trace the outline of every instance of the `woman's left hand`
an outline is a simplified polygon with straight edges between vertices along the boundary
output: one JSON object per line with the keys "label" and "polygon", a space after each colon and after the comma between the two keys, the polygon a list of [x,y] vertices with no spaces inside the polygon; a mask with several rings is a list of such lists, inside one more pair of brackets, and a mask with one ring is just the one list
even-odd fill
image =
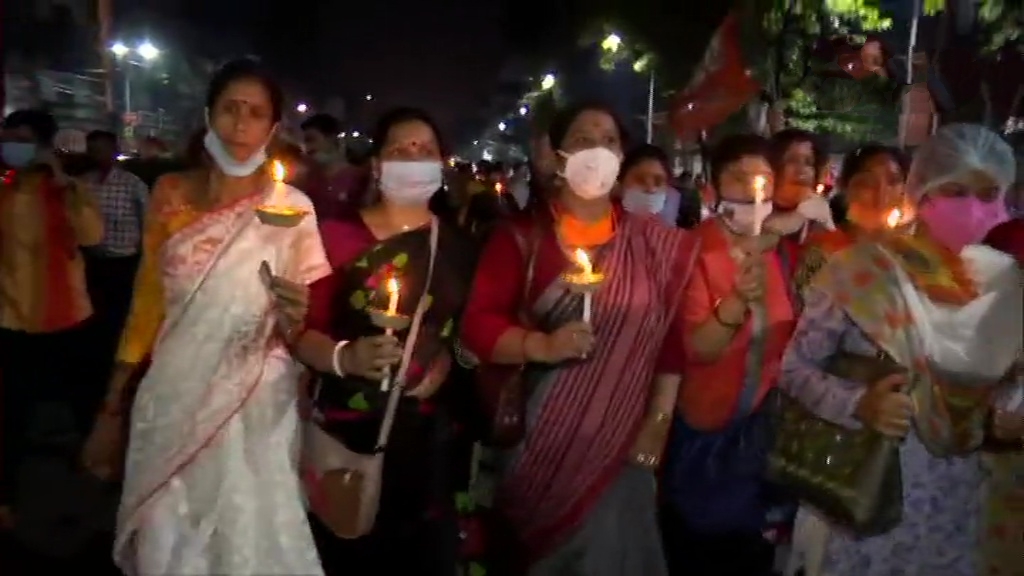
{"label": "woman's left hand", "polygon": [[671,417],[666,414],[648,415],[641,428],[630,454],[632,463],[648,469],[657,469],[660,465],[670,429]]}
{"label": "woman's left hand", "polygon": [[993,415],[991,422],[992,428],[992,433],[995,438],[1002,441],[1019,441],[1024,440],[1024,414],[1002,410],[996,410]]}
{"label": "woman's left hand", "polygon": [[309,305],[309,290],[308,286],[288,280],[279,276],[272,276],[269,286],[278,328],[289,343],[296,336],[299,329],[303,326]]}

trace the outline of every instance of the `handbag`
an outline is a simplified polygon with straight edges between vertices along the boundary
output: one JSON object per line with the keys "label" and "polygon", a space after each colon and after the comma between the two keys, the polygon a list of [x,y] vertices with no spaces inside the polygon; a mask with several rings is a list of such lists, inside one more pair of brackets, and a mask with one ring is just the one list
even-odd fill
{"label": "handbag", "polygon": [[678,415],[674,418],[667,453],[671,455],[666,463],[665,476],[669,500],[690,528],[703,534],[715,534],[735,532],[758,532],[764,527],[767,508],[763,491],[764,462],[771,443],[770,420],[765,411],[754,405],[760,385],[759,379],[747,378],[744,384],[735,414],[726,428],[712,432],[693,429]]}
{"label": "handbag", "polygon": [[[496,448],[512,448],[519,444],[526,435],[526,404],[531,391],[525,375],[526,363],[514,366],[490,364],[480,365],[475,372],[477,388],[485,414],[490,416],[489,428],[486,435],[486,444]],[[540,237],[539,228],[535,226],[528,244],[520,235],[516,235],[517,241],[527,257],[527,264],[522,293],[517,315],[521,327],[528,329],[532,326],[527,309],[529,289],[533,280]]]}
{"label": "handbag", "polygon": [[[862,536],[883,534],[898,525],[902,518],[903,498],[901,468],[897,443],[869,428],[853,430],[817,417],[791,396],[781,393],[777,396],[773,414],[775,421],[775,439],[768,456],[767,478],[785,488],[802,501],[812,506],[834,522]],[[831,358],[826,369],[828,373],[850,381],[870,383],[905,370],[885,353],[872,357],[840,352]]]}
{"label": "handbag", "polygon": [[323,417],[316,410],[303,426],[303,464],[310,508],[323,524],[337,536],[344,539],[352,539],[367,536],[373,529],[380,502],[384,460],[388,440],[405,387],[405,380],[423,317],[429,305],[428,294],[432,281],[438,241],[438,223],[435,217],[431,224],[430,239],[430,257],[424,290],[411,321],[401,360],[390,391],[374,450],[369,454],[355,453],[339,440],[331,436],[320,427]]}

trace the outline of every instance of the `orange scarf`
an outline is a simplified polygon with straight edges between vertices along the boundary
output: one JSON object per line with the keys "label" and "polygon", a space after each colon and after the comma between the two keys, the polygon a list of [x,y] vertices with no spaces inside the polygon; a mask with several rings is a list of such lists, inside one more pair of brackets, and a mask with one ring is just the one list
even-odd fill
{"label": "orange scarf", "polygon": [[559,239],[567,246],[585,248],[591,248],[605,244],[611,239],[615,231],[615,209],[610,209],[606,215],[595,221],[585,221],[562,209],[553,203],[552,208]]}

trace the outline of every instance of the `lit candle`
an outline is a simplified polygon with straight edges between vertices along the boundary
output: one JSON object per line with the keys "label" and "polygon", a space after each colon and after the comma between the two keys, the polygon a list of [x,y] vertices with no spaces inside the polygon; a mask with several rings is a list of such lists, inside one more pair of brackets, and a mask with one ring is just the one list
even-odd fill
{"label": "lit candle", "polygon": [[825,189],[825,185],[823,184],[818,184],[816,187],[816,194],[820,196],[821,195],[823,194]]}
{"label": "lit candle", "polygon": [[399,283],[394,277],[390,277],[387,283],[387,290],[389,294],[389,302],[387,312],[387,316],[396,316],[399,302]]}
{"label": "lit candle", "polygon": [[283,163],[278,160],[273,160],[271,167],[271,176],[274,181],[274,185],[271,203],[272,206],[283,207],[286,205],[286,190],[285,179],[287,175],[286,169]]}
{"label": "lit candle", "polygon": [[[398,305],[399,301],[399,283],[394,277],[390,277],[386,285],[389,296],[388,308],[386,314],[390,317],[397,316]],[[381,392],[387,392],[390,388],[392,375],[390,366],[385,368],[385,374],[381,382]],[[385,335],[392,336],[394,332],[394,328],[388,327],[385,330]]]}
{"label": "lit candle", "polygon": [[503,192],[503,185],[501,182],[497,182],[494,187],[496,193],[499,195]]}
{"label": "lit candle", "polygon": [[889,213],[886,219],[886,224],[890,229],[894,229],[901,223],[902,219],[902,211],[897,208],[893,208]]}
{"label": "lit candle", "polygon": [[[575,252],[575,258],[582,272],[582,278],[585,282],[593,280],[593,269],[592,264],[587,254],[583,249],[577,248]],[[584,295],[583,322],[590,322],[592,314],[592,293],[588,290]]]}
{"label": "lit candle", "polygon": [[753,178],[752,182],[754,191],[755,212],[754,229],[754,235],[758,237],[761,233],[764,216],[762,214],[762,204],[764,201],[764,189],[766,182],[766,178],[760,175]]}

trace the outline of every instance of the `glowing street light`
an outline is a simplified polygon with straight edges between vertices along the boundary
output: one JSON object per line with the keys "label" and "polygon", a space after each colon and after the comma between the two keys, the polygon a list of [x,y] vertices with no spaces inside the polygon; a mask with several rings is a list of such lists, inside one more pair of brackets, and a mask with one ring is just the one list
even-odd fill
{"label": "glowing street light", "polygon": [[161,51],[149,41],[145,41],[137,47],[136,52],[145,60],[150,61],[160,57]]}
{"label": "glowing street light", "polygon": [[120,42],[116,42],[110,47],[110,51],[119,58],[121,58],[128,54],[130,50],[126,45]]}
{"label": "glowing street light", "polygon": [[359,138],[361,135],[359,131],[353,131],[350,135],[354,138]]}
{"label": "glowing street light", "polygon": [[556,83],[556,77],[553,73],[548,73],[542,78],[541,83],[541,89],[545,91],[552,89]]}
{"label": "glowing street light", "polygon": [[620,36],[614,33],[611,33],[602,41],[601,46],[602,49],[609,52],[614,53],[618,51],[622,45],[622,40]]}
{"label": "glowing street light", "polygon": [[522,116],[526,116],[529,112],[529,107],[525,105],[521,105],[519,109],[519,114]]}
{"label": "glowing street light", "polygon": [[365,99],[366,101],[370,101],[373,100],[373,95],[368,93],[368,94],[365,95]]}
{"label": "glowing street light", "polygon": [[307,112],[308,110],[308,105],[305,103],[299,103],[296,107],[296,111],[303,114]]}
{"label": "glowing street light", "polygon": [[504,132],[507,128],[507,124],[503,121],[498,123],[498,130]]}

